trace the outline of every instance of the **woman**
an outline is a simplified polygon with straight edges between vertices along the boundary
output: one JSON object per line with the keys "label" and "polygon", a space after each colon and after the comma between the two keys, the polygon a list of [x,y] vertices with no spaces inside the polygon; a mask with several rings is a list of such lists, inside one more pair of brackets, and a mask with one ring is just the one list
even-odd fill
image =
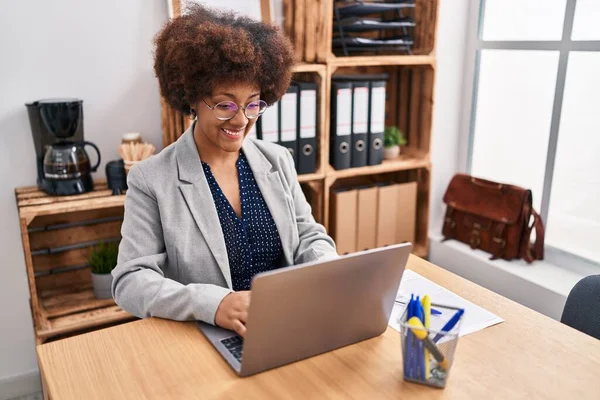
{"label": "woman", "polygon": [[286,148],[245,137],[268,105],[279,100],[290,84],[293,62],[293,50],[288,40],[273,27],[247,18],[213,11],[194,4],[186,15],[170,21],[156,37],[155,68],[162,95],[171,106],[188,114],[195,121],[178,141],[130,170],[118,264],[113,273],[113,294],[118,306],[139,317],[159,317],[177,320],[202,320],[244,334],[250,300],[250,281],[257,273],[295,264],[337,257],[334,243],[322,226],[315,222],[298,182],[292,158]]}

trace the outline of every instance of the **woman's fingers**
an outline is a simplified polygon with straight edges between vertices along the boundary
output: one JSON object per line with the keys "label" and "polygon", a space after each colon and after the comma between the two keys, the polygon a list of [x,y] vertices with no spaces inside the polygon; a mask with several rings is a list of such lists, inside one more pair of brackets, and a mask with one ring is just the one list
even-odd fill
{"label": "woman's fingers", "polygon": [[244,324],[248,323],[247,322],[248,317],[248,313],[246,309],[245,311],[241,311],[237,316],[238,319]]}
{"label": "woman's fingers", "polygon": [[239,320],[235,319],[233,322],[234,331],[239,335],[243,337],[245,337],[244,336],[246,332],[246,328],[244,324]]}

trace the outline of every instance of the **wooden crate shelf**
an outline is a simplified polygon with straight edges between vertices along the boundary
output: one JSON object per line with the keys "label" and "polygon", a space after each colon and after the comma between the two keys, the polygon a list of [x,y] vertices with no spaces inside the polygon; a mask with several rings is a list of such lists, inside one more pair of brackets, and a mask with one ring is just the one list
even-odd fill
{"label": "wooden crate shelf", "polygon": [[298,181],[301,183],[324,179],[324,175],[321,173],[314,173],[310,174],[304,174],[298,175]]}
{"label": "wooden crate shelf", "polygon": [[293,71],[295,73],[311,72],[320,73],[320,72],[325,73],[326,69],[326,65],[324,64],[298,63],[300,64],[295,65]]}
{"label": "wooden crate shelf", "polygon": [[379,66],[403,66],[422,65],[435,66],[436,60],[434,55],[382,55],[380,56],[365,56],[343,57],[336,57],[332,56],[327,60],[327,64],[333,67],[348,67]]}
{"label": "wooden crate shelf", "polygon": [[340,170],[335,170],[330,165],[326,173],[326,177],[336,179],[360,176],[373,175],[384,173],[430,167],[430,161],[429,156],[427,153],[416,151],[412,151],[405,154],[401,154],[397,159],[391,160],[384,160],[382,164],[355,168],[351,168]]}
{"label": "wooden crate shelf", "polygon": [[102,327],[117,323],[136,319],[118,307],[112,299],[97,299],[92,292],[90,269],[87,265],[87,259],[93,246],[101,241],[120,241],[120,230],[123,216],[125,195],[113,196],[105,181],[96,181],[94,191],[76,196],[50,196],[34,187],[19,188],[15,190],[20,221],[21,233],[27,272],[36,341],[41,343],[63,335],[70,335],[83,330]]}
{"label": "wooden crate shelf", "polygon": [[36,335],[44,340],[54,336],[92,327],[98,327],[113,323],[133,320],[136,318],[119,308],[112,299],[98,299],[94,296],[91,286],[64,288],[61,292],[51,291],[39,293],[42,321],[38,330],[36,327]]}
{"label": "wooden crate shelf", "polygon": [[424,258],[426,258],[428,255],[428,251],[427,246],[418,244],[415,244],[413,248],[412,253],[419,257]]}

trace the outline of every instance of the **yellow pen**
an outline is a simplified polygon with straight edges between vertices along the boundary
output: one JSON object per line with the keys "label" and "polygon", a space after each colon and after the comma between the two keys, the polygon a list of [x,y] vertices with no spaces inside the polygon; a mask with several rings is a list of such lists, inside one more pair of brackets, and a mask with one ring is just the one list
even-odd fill
{"label": "yellow pen", "polygon": [[[431,311],[431,302],[429,296],[425,295],[421,301],[423,307],[424,313],[424,325],[426,329],[430,329]],[[430,371],[429,352],[426,347],[424,350],[425,368],[425,377],[428,381],[430,377]]]}

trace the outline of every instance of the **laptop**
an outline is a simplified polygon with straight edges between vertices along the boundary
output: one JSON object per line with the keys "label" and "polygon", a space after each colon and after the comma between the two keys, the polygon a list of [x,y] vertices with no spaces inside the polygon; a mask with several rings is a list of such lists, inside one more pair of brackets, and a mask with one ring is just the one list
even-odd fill
{"label": "laptop", "polygon": [[198,326],[205,336],[239,376],[248,376],[326,352],[380,335],[386,330],[403,273],[412,247],[409,242],[350,254],[336,259],[287,267],[258,274],[254,278],[251,285],[252,294],[244,339],[232,331],[199,321]]}

